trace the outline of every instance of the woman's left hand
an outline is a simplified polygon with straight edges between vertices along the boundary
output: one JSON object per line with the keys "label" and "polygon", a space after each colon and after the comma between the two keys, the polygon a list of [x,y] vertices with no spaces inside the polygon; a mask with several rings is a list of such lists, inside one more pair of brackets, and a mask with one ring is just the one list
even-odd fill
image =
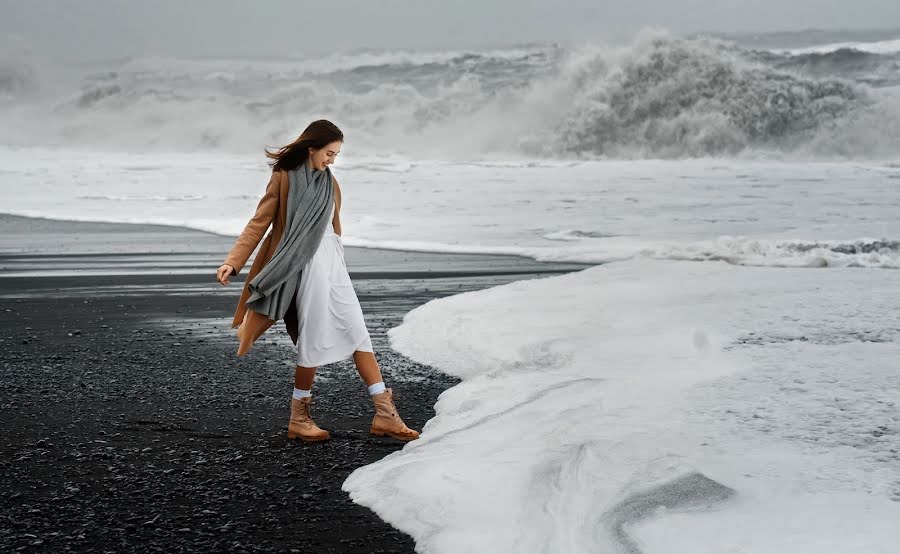
{"label": "woman's left hand", "polygon": [[233,267],[224,263],[217,271],[216,278],[217,276],[217,281],[223,285],[228,285],[230,281],[229,276],[236,273]]}

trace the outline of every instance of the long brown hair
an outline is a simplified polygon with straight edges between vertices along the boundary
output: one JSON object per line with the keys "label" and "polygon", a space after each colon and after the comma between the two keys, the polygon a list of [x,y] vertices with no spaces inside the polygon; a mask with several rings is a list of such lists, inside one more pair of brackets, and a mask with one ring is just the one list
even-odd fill
{"label": "long brown hair", "polygon": [[304,163],[309,155],[308,148],[319,149],[332,142],[337,141],[343,142],[344,136],[341,130],[334,124],[327,120],[322,119],[311,122],[295,141],[273,152],[266,149],[266,156],[272,160],[268,164],[275,170],[292,170]]}

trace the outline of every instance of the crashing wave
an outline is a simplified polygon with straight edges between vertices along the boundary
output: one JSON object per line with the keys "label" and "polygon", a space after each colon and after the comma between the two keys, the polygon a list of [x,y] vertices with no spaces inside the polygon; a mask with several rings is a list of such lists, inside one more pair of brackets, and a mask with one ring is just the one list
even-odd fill
{"label": "crashing wave", "polygon": [[768,153],[858,158],[890,156],[900,148],[900,101],[887,91],[876,91],[860,83],[873,81],[855,69],[863,59],[875,81],[900,77],[894,56],[840,51],[823,54],[765,54],[722,41],[658,35],[640,39],[628,48],[535,46],[480,52],[358,52],[311,60],[132,60],[90,69],[77,91],[56,82],[35,96],[36,79],[0,64],[0,90],[14,90],[21,100],[10,101],[0,113],[0,143],[11,145],[71,145],[108,149],[137,148],[161,151],[255,151],[293,139],[308,119],[331,117],[348,131],[348,143],[360,152],[467,158],[506,155],[579,157],[670,158]]}
{"label": "crashing wave", "polygon": [[771,241],[745,238],[721,237],[715,241],[645,249],[641,254],[648,257],[693,261],[721,261],[736,265],[783,267],[856,267],[892,269],[900,269],[900,241],[890,240],[824,241]]}

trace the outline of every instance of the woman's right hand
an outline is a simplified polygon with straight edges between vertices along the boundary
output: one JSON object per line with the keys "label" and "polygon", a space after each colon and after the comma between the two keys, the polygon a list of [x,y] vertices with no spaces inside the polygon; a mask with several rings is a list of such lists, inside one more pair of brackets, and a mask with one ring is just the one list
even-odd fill
{"label": "woman's right hand", "polygon": [[230,281],[229,276],[236,273],[233,267],[227,264],[224,264],[218,268],[216,276],[217,276],[217,281],[223,285],[228,285]]}

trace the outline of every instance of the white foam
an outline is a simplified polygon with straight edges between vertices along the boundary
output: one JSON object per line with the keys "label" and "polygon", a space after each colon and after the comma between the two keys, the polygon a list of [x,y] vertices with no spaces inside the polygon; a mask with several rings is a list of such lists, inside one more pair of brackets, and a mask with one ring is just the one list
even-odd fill
{"label": "white foam", "polygon": [[641,255],[657,258],[698,261],[719,260],[738,265],[784,267],[863,267],[893,269],[900,269],[900,241],[884,241],[872,238],[849,241],[830,241],[816,242],[812,241],[762,240],[744,237],[730,237],[724,236],[713,241],[652,247],[642,250]]}
{"label": "white foam", "polygon": [[[401,326],[390,331],[392,346],[409,357],[465,379],[461,384],[442,394],[420,440],[350,475],[344,485],[353,500],[375,510],[385,520],[413,536],[419,552],[624,552],[637,545],[642,552],[887,552],[900,548],[900,466],[898,461],[896,388],[900,385],[900,302],[892,272],[840,270],[821,272],[635,259],[554,278],[523,282],[433,301],[409,313]],[[679,479],[692,474],[706,477],[687,486]]]}

